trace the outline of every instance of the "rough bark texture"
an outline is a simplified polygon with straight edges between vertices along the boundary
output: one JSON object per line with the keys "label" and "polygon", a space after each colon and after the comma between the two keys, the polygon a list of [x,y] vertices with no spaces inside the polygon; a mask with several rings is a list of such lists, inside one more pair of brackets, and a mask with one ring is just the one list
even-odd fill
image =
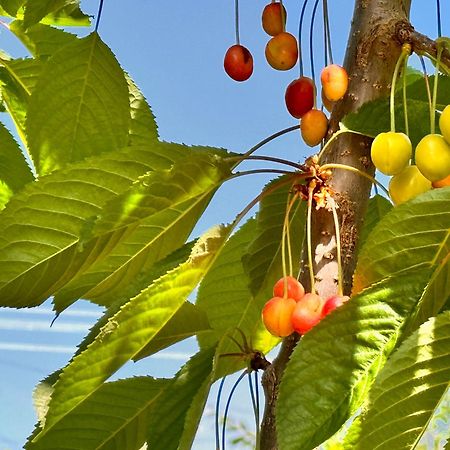
{"label": "rough bark texture", "polygon": [[[336,130],[341,119],[347,114],[355,111],[364,103],[389,94],[393,71],[404,41],[414,41],[415,33],[408,20],[411,0],[356,0],[353,18],[344,65],[348,72],[350,79],[348,94],[334,108],[331,119],[331,131]],[[332,184],[339,207],[339,218],[341,226],[341,236],[342,258],[344,266],[344,293],[349,294],[351,290],[352,275],[356,264],[355,251],[363,217],[366,209],[371,187],[370,181],[356,174],[343,170],[334,170]],[[328,211],[320,210],[313,214],[313,227],[314,271],[317,283],[316,288],[321,296],[327,296],[337,291],[337,277],[336,246],[332,216]],[[278,356],[270,367],[264,373],[263,382],[266,398],[266,403],[261,433],[261,450],[277,450],[275,411],[279,383],[285,367],[299,337],[294,335],[285,339]],[[321,163],[331,162],[350,165],[373,175],[374,169],[370,159],[370,148],[371,140],[362,136],[347,133],[339,136],[323,156]],[[302,281],[307,288],[310,284],[305,263]],[[433,45],[428,42],[428,49],[433,51]],[[425,42],[418,38],[418,42]]]}

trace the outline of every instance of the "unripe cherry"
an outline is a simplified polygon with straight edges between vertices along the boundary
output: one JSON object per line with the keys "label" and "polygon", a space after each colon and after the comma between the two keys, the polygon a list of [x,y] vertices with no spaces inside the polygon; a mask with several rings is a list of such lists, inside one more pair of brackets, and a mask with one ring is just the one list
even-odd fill
{"label": "unripe cherry", "polygon": [[308,293],[298,302],[297,302],[292,314],[292,326],[296,332],[302,335],[306,333],[320,321],[322,317],[322,309],[323,301],[319,295],[312,293]]}
{"label": "unripe cherry", "polygon": [[224,68],[226,72],[233,80],[241,82],[246,80],[252,75],[253,71],[253,58],[249,50],[245,47],[237,44],[230,47],[227,51],[224,58]]}
{"label": "unripe cherry", "polygon": [[289,70],[296,64],[298,56],[298,47],[296,38],[292,34],[285,32],[281,32],[270,39],[265,48],[265,56],[270,66],[277,70]]}
{"label": "unripe cherry", "polygon": [[272,2],[265,6],[262,15],[262,26],[265,32],[271,36],[274,36],[282,32],[283,32],[287,17],[286,8],[280,3]]}
{"label": "unripe cherry", "polygon": [[322,70],[321,75],[321,80],[324,94],[328,100],[333,101],[338,101],[344,96],[347,91],[348,87],[348,76],[346,70],[342,67],[336,64],[332,64],[327,66]]}
{"label": "unripe cherry", "polygon": [[328,128],[328,120],[326,116],[322,111],[316,109],[312,109],[302,116],[300,125],[301,133],[303,139],[307,145],[313,147],[319,144],[323,140],[326,135]]}
{"label": "unripe cherry", "polygon": [[[303,285],[295,278],[291,276],[287,276],[278,280],[275,284],[273,289],[273,293],[274,297],[285,297],[295,299],[293,300],[298,301],[304,296],[305,292]],[[287,292],[285,292],[285,278],[287,283]]]}
{"label": "unripe cherry", "polygon": [[267,330],[273,335],[279,337],[286,337],[293,333],[292,314],[296,304],[297,304],[295,300],[291,298],[273,297],[265,305],[262,311],[262,320]]}
{"label": "unripe cherry", "polygon": [[389,184],[389,192],[394,204],[398,205],[411,199],[422,193],[423,193],[431,189],[431,182],[422,175],[416,165],[412,165],[406,167],[402,172],[392,177]]}
{"label": "unripe cherry", "polygon": [[312,79],[308,77],[303,76],[294,80],[287,86],[285,94],[285,101],[287,109],[292,116],[298,119],[312,109],[314,105],[315,91],[314,83]]}
{"label": "unripe cherry", "polygon": [[386,175],[394,175],[400,173],[408,164],[412,155],[412,145],[408,136],[404,133],[388,131],[377,135],[372,143],[371,150],[371,157],[374,164],[378,170]]}

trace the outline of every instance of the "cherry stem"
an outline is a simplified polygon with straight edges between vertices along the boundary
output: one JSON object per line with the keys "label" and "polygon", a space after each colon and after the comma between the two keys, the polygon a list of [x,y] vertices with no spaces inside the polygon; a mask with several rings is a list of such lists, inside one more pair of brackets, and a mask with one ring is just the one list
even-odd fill
{"label": "cherry stem", "polygon": [[437,0],[436,2],[437,16],[437,25],[438,37],[440,38],[442,35],[441,15],[440,1],[441,0]]}
{"label": "cherry stem", "polygon": [[409,56],[410,55],[406,55],[404,61],[404,69],[402,77],[403,85],[403,100],[404,114],[405,128],[405,132],[409,137],[409,124],[408,115],[407,96],[406,75],[407,67]]}
{"label": "cherry stem", "polygon": [[325,1],[327,0],[323,0],[322,6],[323,18],[323,25],[324,53],[324,66],[326,67],[328,64],[328,56],[327,37],[326,17]]}
{"label": "cherry stem", "polygon": [[431,90],[430,86],[429,79],[426,68],[424,59],[420,54],[419,57],[421,64],[424,76],[428,100],[429,111],[430,121],[430,130],[432,127],[432,120],[433,112],[432,114],[433,109],[432,102]]}
{"label": "cherry stem", "polygon": [[245,370],[239,377],[234,384],[230,392],[226,405],[223,419],[222,434],[222,450],[225,450],[226,423],[229,409],[231,402],[232,397],[236,389],[240,382],[245,376],[249,370]]}
{"label": "cherry stem", "polygon": [[313,191],[315,186],[309,186],[308,197],[307,220],[307,241],[308,261],[311,289],[311,293],[316,293],[315,286],[315,280],[313,267],[312,246],[312,209]]}
{"label": "cherry stem", "polygon": [[359,132],[351,130],[346,128],[342,128],[333,134],[323,147],[318,154],[318,159],[320,160],[326,150],[331,144],[338,136],[345,133],[349,133],[357,135],[366,136],[364,133]]}
{"label": "cherry stem", "polygon": [[260,174],[273,173],[285,175],[294,173],[295,172],[285,170],[277,169],[255,169],[253,170],[252,170],[237,172],[231,175],[227,180],[229,180],[244,176],[256,174]]}
{"label": "cherry stem", "polygon": [[392,79],[390,97],[390,131],[395,133],[395,89],[399,71],[405,57],[410,54],[411,50],[410,44],[405,44],[402,46],[402,50],[398,58],[394,71]]}
{"label": "cherry stem", "polygon": [[322,166],[321,167],[322,170],[333,169],[341,169],[350,171],[354,173],[356,173],[368,179],[374,184],[380,187],[383,191],[390,198],[389,192],[388,191],[383,185],[370,175],[354,167],[343,164],[333,163],[329,163],[331,164],[326,164]]}
{"label": "cherry stem", "polygon": [[304,18],[307,5],[309,1],[310,0],[304,0],[301,11],[299,23],[298,39],[299,41],[299,66],[300,74],[301,78],[304,74],[304,71],[302,53],[301,49],[302,37],[302,31]]}
{"label": "cherry stem", "polygon": [[[249,388],[251,397],[253,410],[254,414],[256,431],[256,441],[255,450],[259,450],[260,446],[259,419],[259,407],[257,404],[256,396],[253,384],[252,377],[250,369],[247,373],[248,377]],[[257,383],[257,379],[255,376],[255,383]]]}
{"label": "cherry stem", "polygon": [[95,32],[97,32],[99,27],[101,16],[103,10],[103,6],[104,0],[100,0],[97,16],[95,27]]}
{"label": "cherry stem", "polygon": [[282,236],[281,246],[282,260],[283,287],[283,298],[287,298],[288,287],[287,276],[286,253],[286,235],[287,231],[286,222],[286,218],[288,215],[291,194],[289,193],[287,198],[287,202],[285,215],[283,223]]}
{"label": "cherry stem", "polygon": [[258,371],[256,370],[254,371],[254,375],[255,381],[254,379],[255,386],[256,408],[256,421],[257,425],[256,442],[256,450],[259,450],[260,446],[260,411],[259,392],[259,388]]}
{"label": "cherry stem", "polygon": [[247,152],[243,154],[242,159],[244,159],[251,155],[257,150],[268,143],[277,138],[283,135],[288,133],[299,129],[300,127],[299,125],[295,125],[284,129],[277,132],[269,136],[263,140],[258,143],[247,151]]}
{"label": "cherry stem", "polygon": [[249,155],[251,156],[240,156],[227,158],[228,161],[236,160],[240,162],[246,160],[255,160],[268,161],[282,164],[293,167],[297,169],[301,169],[301,165],[292,161],[280,158],[263,155],[259,156],[253,156]]}
{"label": "cherry stem", "polygon": [[310,25],[309,45],[310,55],[311,73],[314,84],[315,85],[316,85],[315,78],[314,55],[313,42],[314,29],[314,25],[316,13],[319,1],[320,0],[316,0],[313,8]]}
{"label": "cherry stem", "polygon": [[236,44],[239,45],[240,45],[240,41],[239,24],[239,0],[235,0],[235,32]]}
{"label": "cherry stem", "polygon": [[330,197],[330,201],[333,217],[335,229],[336,245],[336,255],[338,267],[338,295],[341,296],[343,295],[343,275],[341,253],[341,246],[340,229],[336,205],[334,198]]}
{"label": "cherry stem", "polygon": [[220,436],[219,419],[220,401],[224,384],[225,382],[226,377],[227,376],[223,377],[219,386],[216,402],[215,413],[215,430],[216,446],[216,450],[220,450]]}
{"label": "cherry stem", "polygon": [[332,48],[331,37],[330,26],[329,17],[328,2],[327,0],[323,0],[323,4],[324,12],[326,19],[326,24],[325,22],[327,38],[327,43],[329,59],[330,63],[333,64],[333,59]]}
{"label": "cherry stem", "polygon": [[438,44],[437,58],[435,72],[435,77],[433,87],[432,110],[432,117],[430,118],[431,122],[431,126],[430,130],[431,134],[435,134],[435,117],[436,113],[437,95],[438,90],[439,72],[439,68],[441,60],[441,58],[443,50],[443,46]]}
{"label": "cherry stem", "polygon": [[[288,219],[286,223],[287,231],[286,233],[287,241],[289,264],[289,275],[292,276],[293,274],[292,250],[291,246],[290,231],[290,220],[288,216]],[[294,195],[289,206],[288,214],[290,214],[293,206],[294,205],[298,195]]]}

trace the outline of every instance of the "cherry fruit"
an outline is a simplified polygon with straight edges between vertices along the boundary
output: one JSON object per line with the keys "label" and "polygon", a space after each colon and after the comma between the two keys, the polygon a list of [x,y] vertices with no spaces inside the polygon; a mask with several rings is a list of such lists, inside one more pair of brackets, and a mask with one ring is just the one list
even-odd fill
{"label": "cherry fruit", "polygon": [[294,329],[292,323],[292,314],[296,304],[297,304],[295,300],[291,298],[273,297],[265,305],[262,311],[262,320],[267,330],[273,335],[279,337],[285,337],[293,333]]}
{"label": "cherry fruit", "polygon": [[322,299],[318,294],[308,293],[298,302],[297,302],[292,314],[292,325],[294,330],[298,333],[302,335],[306,333],[320,321],[322,317]]}
{"label": "cherry fruit", "polygon": [[321,92],[321,97],[322,103],[326,110],[331,113],[335,104],[335,102],[331,101],[326,97],[322,87]]}
{"label": "cherry fruit", "polygon": [[298,47],[296,38],[292,34],[285,32],[281,32],[270,39],[265,48],[265,56],[270,66],[277,70],[289,70],[296,64],[298,56]]}
{"label": "cherry fruit", "polygon": [[407,201],[431,189],[431,182],[421,174],[416,165],[411,165],[406,167],[402,172],[392,177],[389,184],[389,192],[394,204],[398,205],[399,204]]}
{"label": "cherry fruit", "polygon": [[450,173],[447,177],[441,180],[432,182],[432,186],[435,188],[438,188],[450,186]]}
{"label": "cherry fruit", "polygon": [[[274,297],[281,297],[295,299],[293,300],[298,301],[304,296],[305,292],[303,285],[295,278],[291,276],[287,276],[282,278],[276,282],[273,289],[273,293]],[[287,290],[285,293],[285,279],[287,284]]]}
{"label": "cherry fruit", "polygon": [[317,145],[322,141],[326,134],[328,129],[328,120],[326,116],[322,111],[316,109],[312,109],[302,116],[300,125],[301,133],[303,139],[307,145],[313,147]]}
{"label": "cherry fruit", "polygon": [[407,166],[412,155],[412,145],[408,136],[403,133],[398,133],[390,131],[390,132],[381,133],[376,136],[372,144],[371,151],[371,157],[374,164],[378,170],[386,175],[394,175],[399,173]]}
{"label": "cherry fruit", "polygon": [[341,306],[349,300],[349,297],[347,296],[332,295],[332,296],[326,299],[323,306],[322,311],[322,318],[329,314],[330,313],[337,308]]}
{"label": "cherry fruit", "polygon": [[312,109],[314,105],[315,91],[314,83],[311,78],[303,76],[291,82],[288,86],[285,93],[285,101],[287,109],[292,116],[298,119]]}
{"label": "cherry fruit", "polygon": [[347,90],[348,86],[348,76],[346,70],[342,67],[336,64],[332,64],[327,66],[322,70],[321,75],[321,81],[323,89],[324,94],[328,100],[332,101],[332,102],[340,100],[345,94]]}
{"label": "cherry fruit", "polygon": [[285,26],[287,17],[287,13],[285,7],[280,3],[272,2],[265,6],[262,15],[262,26],[265,32],[271,36],[275,36],[280,33],[284,31]]}
{"label": "cherry fruit", "polygon": [[233,80],[241,82],[246,80],[252,75],[253,69],[253,59],[252,55],[249,50],[245,47],[237,44],[230,47],[227,51],[224,58],[224,68],[226,72]]}
{"label": "cherry fruit", "polygon": [[447,105],[444,109],[440,117],[439,122],[439,126],[442,134],[446,142],[450,144],[450,105]]}
{"label": "cherry fruit", "polygon": [[430,181],[438,181],[447,177],[450,173],[450,147],[442,135],[436,134],[429,134],[422,139],[417,146],[415,154],[416,164],[421,173]]}

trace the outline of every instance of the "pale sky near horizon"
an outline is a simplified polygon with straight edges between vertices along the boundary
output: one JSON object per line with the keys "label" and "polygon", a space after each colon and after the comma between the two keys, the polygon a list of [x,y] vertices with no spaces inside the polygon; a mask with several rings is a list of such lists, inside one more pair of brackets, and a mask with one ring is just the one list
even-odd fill
{"label": "pale sky near horizon", "polygon": [[[260,27],[260,13],[268,0],[241,0],[240,21],[241,43],[252,51],[255,63],[254,74],[248,82],[240,83],[232,82],[223,71],[223,56],[227,48],[234,44],[234,0],[165,1],[135,0],[128,2],[105,0],[99,33],[116,55],[123,68],[130,73],[148,100],[155,114],[162,140],[220,147],[243,152],[270,134],[296,123],[284,107],[284,91],[288,83],[298,76],[298,67],[282,73],[269,68],[264,58],[264,47],[268,38]],[[100,313],[100,309],[83,302],[70,309],[60,317],[53,327],[49,328],[52,317],[50,301],[41,307],[28,310],[0,310],[0,450],[16,450],[21,448],[35,423],[31,394],[37,382],[66,363],[75,348]],[[230,221],[243,206],[256,195],[269,178],[258,175],[250,180],[236,180],[221,190],[196,229],[198,234],[213,224]],[[128,366],[118,375],[125,376],[138,373],[159,376],[172,376],[196,347],[192,341],[187,341],[142,363]],[[329,0],[329,4],[335,63],[342,62],[354,0]],[[303,161],[312,152],[300,140],[298,133],[291,133],[268,145],[262,153]],[[435,9],[433,1],[416,0],[413,4],[412,20],[418,30],[436,38]],[[287,30],[297,35],[301,1],[285,0],[288,16]],[[25,56],[24,50],[5,29],[0,28],[0,47],[15,56]],[[323,66],[322,25],[319,14],[316,27],[316,73]],[[210,429],[202,427],[195,449],[211,449],[214,439]],[[245,420],[252,430],[253,424],[247,406],[235,400],[234,411],[239,420]],[[94,16],[97,11],[97,1],[81,0],[83,9]],[[444,33],[450,34],[448,1],[442,11]],[[306,73],[310,74],[308,44],[304,38],[303,45]],[[303,36],[307,36],[312,0],[310,2]],[[91,30],[78,29],[82,36]]]}

